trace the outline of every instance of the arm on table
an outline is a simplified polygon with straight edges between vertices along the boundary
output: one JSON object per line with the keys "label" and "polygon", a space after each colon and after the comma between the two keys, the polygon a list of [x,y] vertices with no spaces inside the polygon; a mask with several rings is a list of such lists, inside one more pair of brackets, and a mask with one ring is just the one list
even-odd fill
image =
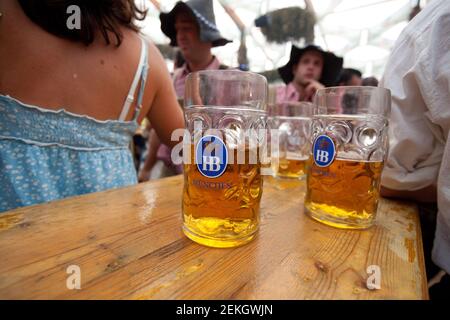
{"label": "arm on table", "polygon": [[413,201],[428,203],[437,201],[437,189],[436,185],[432,185],[418,190],[411,191],[401,190],[395,190],[384,187],[381,187],[381,196],[389,198],[393,198],[402,199]]}

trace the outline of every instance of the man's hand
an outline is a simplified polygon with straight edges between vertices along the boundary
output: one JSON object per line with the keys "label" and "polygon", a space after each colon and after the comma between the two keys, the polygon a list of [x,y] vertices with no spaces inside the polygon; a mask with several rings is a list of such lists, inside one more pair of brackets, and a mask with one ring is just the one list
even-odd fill
{"label": "man's hand", "polygon": [[149,170],[147,170],[143,168],[142,167],[139,171],[138,176],[138,181],[139,183],[148,181],[149,179],[150,181],[151,171]]}
{"label": "man's hand", "polygon": [[151,129],[148,138],[148,149],[147,156],[144,162],[139,169],[138,176],[138,182],[144,182],[150,180],[151,171],[155,164],[157,160],[157,152],[161,144],[161,143],[155,131],[156,130]]}
{"label": "man's hand", "polygon": [[305,89],[304,91],[305,95],[303,100],[306,101],[312,101],[312,99],[317,90],[325,88],[322,84],[317,81],[313,80],[307,80],[304,85]]}

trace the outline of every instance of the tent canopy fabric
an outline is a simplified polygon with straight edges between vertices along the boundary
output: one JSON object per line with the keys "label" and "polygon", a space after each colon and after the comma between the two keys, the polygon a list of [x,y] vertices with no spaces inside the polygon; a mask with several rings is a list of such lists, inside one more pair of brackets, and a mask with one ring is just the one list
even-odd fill
{"label": "tent canopy fabric", "polygon": [[[226,65],[238,66],[238,53],[241,37],[241,31],[223,7],[227,6],[233,9],[236,14],[245,25],[245,37],[248,57],[251,71],[258,72],[275,69],[287,63],[292,42],[279,44],[267,41],[260,28],[255,26],[255,19],[269,12],[283,8],[297,6],[313,10],[317,22],[314,28],[314,43],[344,58],[344,67],[350,67],[358,69],[366,76],[381,76],[390,51],[398,36],[407,24],[411,11],[418,1],[404,0],[254,0],[213,0],[217,26],[224,37],[233,40],[233,43],[213,49],[213,53]],[[169,39],[160,31],[159,10],[149,2],[145,1],[145,5],[149,10],[147,19],[142,22],[143,33],[150,37],[157,45],[169,44]],[[171,11],[177,0],[161,0],[159,3],[161,11],[166,12]],[[426,1],[420,1],[421,5],[425,5]],[[304,43],[294,43],[301,47]],[[143,0],[136,0],[137,4]]]}

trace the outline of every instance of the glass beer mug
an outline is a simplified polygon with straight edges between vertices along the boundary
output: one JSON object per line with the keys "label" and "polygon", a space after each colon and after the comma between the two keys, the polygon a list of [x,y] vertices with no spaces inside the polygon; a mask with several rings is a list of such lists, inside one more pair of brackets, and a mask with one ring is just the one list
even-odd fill
{"label": "glass beer mug", "polygon": [[258,132],[265,132],[266,120],[266,112],[267,83],[264,77],[248,72],[229,70],[210,70],[191,73],[187,78],[185,92],[185,121],[189,136],[184,146],[184,186],[182,206],[183,216],[183,231],[187,237],[198,243],[213,247],[232,247],[244,244],[253,239],[259,225],[259,209],[263,183],[261,175],[261,164],[258,153],[263,139],[259,140]]}
{"label": "glass beer mug", "polygon": [[306,169],[310,156],[311,144],[310,140],[311,124],[314,107],[313,103],[305,102],[285,102],[275,104],[274,108],[271,108],[271,112],[268,117],[268,121],[272,130],[276,130],[278,137],[278,150],[273,150],[272,169],[275,176],[282,178],[288,178],[303,179],[306,175]]}
{"label": "glass beer mug", "polygon": [[391,98],[389,90],[375,87],[332,87],[318,90],[315,97],[315,111],[312,124],[312,136],[311,165],[308,170],[307,179],[307,192],[305,200],[305,212],[311,217],[326,224],[340,228],[355,229],[364,229],[372,226],[375,221],[380,192],[380,180],[384,162],[388,151],[388,119],[390,114]]}

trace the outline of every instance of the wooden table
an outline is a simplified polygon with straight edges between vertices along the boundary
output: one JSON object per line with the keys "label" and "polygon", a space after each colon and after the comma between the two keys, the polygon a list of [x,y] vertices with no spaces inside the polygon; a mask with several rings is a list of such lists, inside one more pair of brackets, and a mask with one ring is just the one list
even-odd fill
{"label": "wooden table", "polygon": [[[317,223],[303,214],[304,182],[266,178],[261,208],[261,225],[257,238],[243,247],[228,249],[214,249],[199,245],[186,238],[181,231],[181,205],[182,177],[178,176],[117,190],[112,190],[15,210],[0,215],[0,299],[248,299],[428,299],[420,228],[416,206],[411,204],[383,199],[380,204],[377,226],[365,231],[353,231],[339,230]],[[378,265],[381,271],[381,290],[367,290],[367,267],[371,265]],[[79,266],[81,274],[81,289],[68,290],[67,279],[75,274],[66,272],[71,265]]]}

